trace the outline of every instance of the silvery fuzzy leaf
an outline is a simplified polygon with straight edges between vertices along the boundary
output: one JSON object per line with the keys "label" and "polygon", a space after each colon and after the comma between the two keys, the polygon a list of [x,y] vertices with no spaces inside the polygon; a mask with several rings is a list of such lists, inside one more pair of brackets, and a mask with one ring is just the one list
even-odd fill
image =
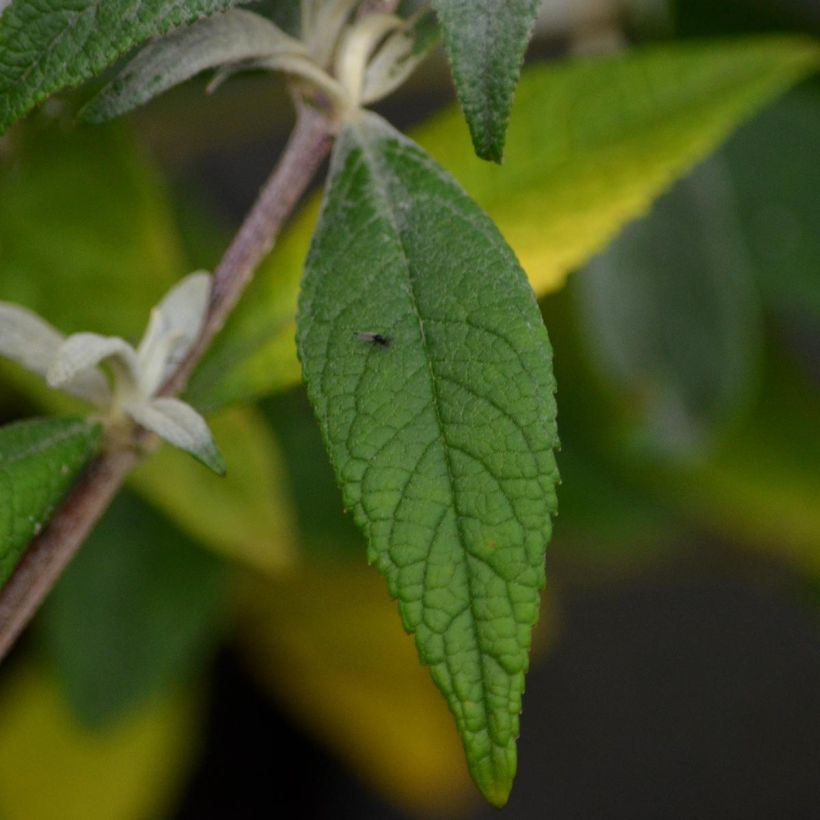
{"label": "silvery fuzzy leaf", "polygon": [[388,95],[402,84],[422,61],[426,58],[440,37],[435,15],[431,12],[426,12],[409,21],[406,27],[395,32],[387,38],[368,65],[365,75],[362,93],[362,105],[368,105]]}
{"label": "silvery fuzzy leaf", "polygon": [[105,87],[83,110],[82,115],[87,121],[98,122],[110,119],[133,109],[172,87],[185,81],[205,70],[227,64],[259,59],[281,52],[305,55],[306,51],[301,43],[283,32],[269,20],[252,12],[235,9],[203,19],[190,26],[179,29],[167,37],[154,41],[141,51],[110,84]]}
{"label": "silvery fuzzy leaf", "polygon": [[157,398],[149,401],[127,406],[126,410],[131,417],[144,428],[155,433],[169,443],[189,453],[219,475],[225,475],[225,464],[222,455],[214,441],[206,422],[190,405],[176,399],[168,398]]}
{"label": "silvery fuzzy leaf", "polygon": [[368,62],[373,53],[387,35],[403,27],[403,21],[394,15],[377,13],[365,16],[345,32],[338,49],[333,72],[342,86],[360,101]]}
{"label": "silvery fuzzy leaf", "polygon": [[[47,373],[66,338],[38,315],[25,308],[7,303],[0,303],[0,355],[13,360],[28,370],[45,378]],[[109,387],[102,373],[95,371],[76,375],[74,379],[60,385],[66,392],[98,405],[106,404],[110,395]]]}
{"label": "silvery fuzzy leaf", "polygon": [[342,28],[346,23],[360,0],[329,0],[329,2],[317,3],[313,0],[309,0],[303,4],[302,35],[306,42],[312,59],[321,67],[327,68],[333,56],[333,51]]}
{"label": "silvery fuzzy leaf", "polygon": [[189,275],[175,285],[152,311],[148,327],[137,350],[140,374],[140,383],[143,394],[147,396],[153,395],[188,353],[200,334],[208,306],[211,290],[211,276],[206,272],[201,271]]}

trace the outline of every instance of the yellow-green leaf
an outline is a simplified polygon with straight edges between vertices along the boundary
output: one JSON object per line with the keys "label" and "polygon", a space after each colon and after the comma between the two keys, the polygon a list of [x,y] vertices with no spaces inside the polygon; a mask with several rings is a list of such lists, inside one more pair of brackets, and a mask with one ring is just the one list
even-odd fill
{"label": "yellow-green leaf", "polygon": [[416,136],[494,218],[519,257],[539,295],[561,287],[566,275],[603,247],[624,224],[643,214],[657,195],[711,151],[745,119],[820,65],[820,45],[796,38],[759,38],[655,46],[605,58],[578,60],[530,69],[521,79],[509,128],[504,166],[496,167],[476,161],[470,154],[468,139],[455,112],[448,112],[419,129]]}

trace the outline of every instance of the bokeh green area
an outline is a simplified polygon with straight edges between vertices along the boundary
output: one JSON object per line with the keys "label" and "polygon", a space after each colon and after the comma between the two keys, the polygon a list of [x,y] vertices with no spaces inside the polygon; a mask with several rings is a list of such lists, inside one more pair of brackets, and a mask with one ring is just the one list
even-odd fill
{"label": "bokeh green area", "polygon": [[[755,39],[668,42],[608,57],[533,66],[525,75],[513,116],[504,167],[475,161],[458,112],[450,108],[418,128],[417,137],[498,221],[532,278],[555,349],[562,445],[560,511],[548,561],[549,589],[536,642],[536,663],[561,636],[561,575],[600,585],[677,564],[695,538],[725,545],[740,567],[756,552],[820,590],[820,277],[820,82],[812,78],[820,53],[812,39],[777,34]],[[475,798],[447,708],[419,663],[378,574],[366,566],[363,539],[344,512],[299,375],[293,340],[295,299],[317,205],[315,198],[292,224],[193,382],[189,398],[207,412],[228,464],[228,478],[218,479],[181,453],[162,450],[135,473],[0,673],[0,816],[9,820],[98,817],[125,820],[172,816],[200,757],[216,656],[227,647],[259,688],[371,789],[414,815],[454,817],[471,809]],[[83,329],[138,338],[150,308],[172,282],[198,266],[212,267],[231,230],[195,179],[207,157],[239,156],[248,126],[198,133],[209,109],[194,87],[123,123],[102,127],[77,127],[68,109],[52,106],[15,128],[0,146],[0,298],[36,309],[65,332]],[[4,422],[42,412],[78,408],[55,403],[38,381],[5,364],[0,371],[0,417]],[[258,78],[223,89],[212,104],[235,111],[260,104]],[[172,138],[156,131],[173,116]]]}

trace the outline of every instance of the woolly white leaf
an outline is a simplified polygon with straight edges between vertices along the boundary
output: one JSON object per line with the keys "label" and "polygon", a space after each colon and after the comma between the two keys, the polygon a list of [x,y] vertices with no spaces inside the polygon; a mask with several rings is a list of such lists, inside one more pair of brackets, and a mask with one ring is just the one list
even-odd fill
{"label": "woolly white leaf", "polygon": [[303,30],[302,34],[313,60],[321,67],[328,67],[341,30],[358,4],[361,0],[330,0],[324,3],[306,2],[303,7]]}
{"label": "woolly white leaf", "polygon": [[149,325],[137,351],[140,373],[140,386],[144,395],[149,396],[156,392],[189,352],[201,331],[211,291],[211,276],[205,272],[197,272],[186,277],[173,287],[159,304],[152,310]]}
{"label": "woolly white leaf", "polygon": [[433,13],[426,13],[414,20],[408,21],[408,25],[390,35],[369,63],[366,70],[361,96],[363,105],[368,105],[390,94],[404,82],[427,56],[438,38],[438,31]]}
{"label": "woolly white leaf", "polygon": [[13,360],[32,372],[43,376],[65,337],[39,316],[27,309],[8,303],[0,303],[0,355]]}
{"label": "woolly white leaf", "polygon": [[96,369],[98,365],[106,361],[111,365],[118,385],[130,392],[136,391],[139,383],[139,367],[136,354],[133,348],[121,338],[103,336],[92,333],[78,333],[67,338],[58,349],[55,356],[46,373],[46,380],[50,386],[68,391],[81,379],[94,378],[93,374],[104,380],[101,372]]}
{"label": "woolly white leaf", "polygon": [[[24,308],[6,303],[0,303],[0,355],[10,359],[32,372],[44,377],[64,341],[64,336],[39,316]],[[106,403],[110,395],[108,385],[102,373],[94,371],[80,374],[63,387],[65,391],[98,405]]]}
{"label": "woolly white leaf", "polygon": [[371,14],[364,17],[347,30],[340,43],[336,56],[334,72],[340,83],[357,103],[361,102],[361,98],[368,61],[375,50],[390,32],[402,28],[403,22],[398,16],[387,14]]}
{"label": "woolly white leaf", "polygon": [[155,433],[169,443],[189,453],[219,475],[224,475],[225,469],[224,460],[204,419],[189,405],[176,399],[168,398],[157,398],[149,401],[128,406],[126,410],[132,418],[146,429]]}
{"label": "woolly white leaf", "polygon": [[83,111],[84,118],[95,123],[110,119],[141,105],[159,94],[207,69],[227,64],[256,60],[281,52],[304,55],[306,51],[303,45],[283,32],[269,20],[252,12],[233,9],[198,21],[148,45],[124,69]]}

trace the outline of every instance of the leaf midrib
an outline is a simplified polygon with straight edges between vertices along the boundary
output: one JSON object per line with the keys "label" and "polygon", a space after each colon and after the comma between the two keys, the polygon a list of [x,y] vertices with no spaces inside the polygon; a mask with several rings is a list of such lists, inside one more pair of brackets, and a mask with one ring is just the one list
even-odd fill
{"label": "leaf midrib", "polygon": [[88,428],[84,423],[79,422],[66,430],[58,431],[45,438],[38,439],[21,451],[14,452],[10,457],[0,454],[0,472],[6,472],[8,468],[28,459],[41,454],[53,447],[79,434]]}
{"label": "leaf midrib", "polygon": [[[363,128],[357,128],[359,140],[366,163],[377,171],[371,178],[383,209],[383,215],[389,222],[394,231],[404,262],[404,269],[410,289],[411,305],[418,322],[430,381],[434,412],[444,453],[451,499],[455,513],[456,524],[469,593],[470,628],[479,656],[482,673],[481,684],[481,702],[485,728],[491,745],[497,746],[490,730],[489,716],[492,710],[488,700],[485,682],[487,677],[486,654],[477,627],[478,618],[475,611],[472,573],[469,562],[470,554],[466,548],[467,540],[464,533],[461,513],[458,506],[458,496],[448,440],[440,409],[440,398],[432,361],[429,355],[424,320],[419,310],[415,283],[406,246],[389,190],[383,180],[391,172],[385,167],[378,152],[373,150]],[[422,586],[425,591],[429,561],[426,559]],[[492,761],[492,755],[488,754],[488,758]]]}

